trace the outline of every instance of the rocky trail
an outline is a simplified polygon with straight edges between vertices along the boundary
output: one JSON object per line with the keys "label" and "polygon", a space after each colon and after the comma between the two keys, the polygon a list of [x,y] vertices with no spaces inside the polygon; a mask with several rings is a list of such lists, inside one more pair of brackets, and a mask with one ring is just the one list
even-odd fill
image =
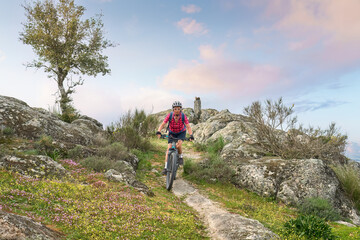
{"label": "rocky trail", "polygon": [[[259,221],[243,217],[237,214],[230,213],[222,208],[215,202],[208,198],[192,185],[183,179],[179,178],[173,182],[174,183],[172,191],[177,196],[183,199],[185,203],[197,211],[207,227],[208,228],[209,236],[212,239],[232,240],[233,239],[276,239],[278,236],[263,226]],[[184,156],[194,159],[200,159],[200,155],[194,152]]]}

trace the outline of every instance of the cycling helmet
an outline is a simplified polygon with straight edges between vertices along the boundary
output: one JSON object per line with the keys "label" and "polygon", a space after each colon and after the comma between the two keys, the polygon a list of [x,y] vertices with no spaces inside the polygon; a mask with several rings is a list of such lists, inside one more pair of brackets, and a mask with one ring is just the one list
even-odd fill
{"label": "cycling helmet", "polygon": [[172,104],[172,108],[177,107],[183,108],[182,107],[182,103],[178,101],[176,101]]}

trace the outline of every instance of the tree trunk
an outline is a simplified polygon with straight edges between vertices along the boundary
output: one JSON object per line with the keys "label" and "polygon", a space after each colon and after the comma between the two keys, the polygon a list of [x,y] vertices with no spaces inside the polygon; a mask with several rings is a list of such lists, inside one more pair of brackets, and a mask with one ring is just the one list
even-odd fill
{"label": "tree trunk", "polygon": [[66,113],[70,102],[70,100],[68,96],[68,94],[63,85],[65,78],[65,77],[60,74],[59,73],[57,82],[58,84],[58,89],[60,93],[60,102],[59,100],[61,112],[62,114]]}

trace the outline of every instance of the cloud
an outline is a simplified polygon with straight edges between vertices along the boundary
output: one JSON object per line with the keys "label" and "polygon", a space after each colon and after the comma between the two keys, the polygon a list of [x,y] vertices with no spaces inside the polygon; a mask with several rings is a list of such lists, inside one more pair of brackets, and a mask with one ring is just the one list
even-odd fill
{"label": "cloud", "polygon": [[326,100],[326,101],[319,102],[313,101],[306,101],[296,102],[294,103],[296,112],[303,112],[314,111],[327,108],[332,108],[343,105],[348,103],[349,102],[341,101]]}
{"label": "cloud", "polygon": [[182,29],[182,30],[185,34],[192,35],[196,35],[198,36],[203,35],[208,33],[208,31],[204,25],[203,23],[199,23],[195,20],[191,18],[184,18],[177,22],[177,26]]}
{"label": "cloud", "polygon": [[173,89],[176,85],[176,89],[190,94],[209,93],[218,95],[224,97],[235,98],[253,96],[259,96],[265,92],[271,92],[284,87],[288,85],[288,81],[283,76],[280,69],[274,66],[266,64],[254,64],[228,59],[222,54],[226,46],[222,46],[216,49],[209,45],[203,45],[199,47],[200,56],[198,60],[186,61],[182,61],[173,69],[172,69],[164,76],[160,85],[166,89]]}
{"label": "cloud", "polygon": [[0,62],[4,61],[6,58],[5,54],[0,50]]}
{"label": "cloud", "polygon": [[264,17],[272,19],[274,22],[268,30],[281,32],[286,38],[288,42],[288,50],[293,51],[302,51],[308,49],[313,50],[307,55],[309,60],[315,61],[320,64],[325,68],[345,66],[360,60],[360,48],[359,44],[360,38],[360,14],[357,13],[360,8],[360,1],[356,0],[349,0],[345,1],[331,0],[326,1],[318,0],[306,0],[300,1],[277,0],[272,2],[262,1],[256,1],[266,4],[266,8],[263,13]]}
{"label": "cloud", "polygon": [[189,4],[191,5],[183,6],[181,7],[182,11],[188,13],[188,14],[200,12],[201,10],[201,8],[193,4]]}
{"label": "cloud", "polygon": [[360,144],[355,142],[349,142],[346,149],[346,154],[348,157],[352,159],[360,162]]}
{"label": "cloud", "polygon": [[[136,84],[123,85],[119,88],[112,86],[100,86],[95,83],[87,82],[86,85],[78,88],[76,94],[73,95],[75,107],[81,111],[81,114],[87,115],[96,119],[103,123],[104,125],[108,125],[112,122],[118,121],[120,116],[121,116],[129,110],[135,110],[135,108],[143,110],[147,113],[153,113],[165,110],[171,108],[171,103],[176,100],[184,101],[184,98],[169,91],[156,88],[143,87]],[[102,96],[100,97],[93,97],[95,96]]]}

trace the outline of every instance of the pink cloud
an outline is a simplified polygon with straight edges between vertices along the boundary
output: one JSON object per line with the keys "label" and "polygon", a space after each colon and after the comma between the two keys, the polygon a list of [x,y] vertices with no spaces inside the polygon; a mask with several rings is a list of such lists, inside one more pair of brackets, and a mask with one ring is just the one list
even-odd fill
{"label": "pink cloud", "polygon": [[189,4],[191,5],[183,6],[182,5],[182,9],[181,7],[182,11],[183,11],[190,14],[192,13],[196,13],[201,11],[201,8],[193,4]]}
{"label": "pink cloud", "polygon": [[215,49],[208,45],[204,45],[199,47],[201,62],[196,60],[179,63],[177,67],[171,70],[163,78],[161,86],[167,89],[175,89],[189,93],[212,93],[231,98],[237,96],[243,97],[252,96],[258,96],[263,93],[278,88],[286,86],[287,84],[283,77],[280,69],[274,66],[264,64],[257,65],[244,62],[226,59],[223,55],[223,46],[218,49]]}
{"label": "pink cloud", "polygon": [[203,35],[207,33],[208,31],[204,25],[205,24],[199,23],[195,20],[191,18],[184,18],[177,22],[177,26],[182,29],[182,30],[185,34],[194,35]]}
{"label": "pink cloud", "polygon": [[[296,51],[317,48],[308,55],[309,61],[316,61],[325,68],[346,66],[357,60],[360,60],[360,52],[358,47],[360,40],[360,14],[358,13],[360,8],[360,1],[356,0],[348,0],[344,1],[332,0],[322,1],[324,0],[304,0],[300,1],[294,0],[277,0],[269,2],[262,0],[256,0],[258,4],[253,6],[260,7],[260,3],[265,4],[264,17],[275,21],[271,27],[266,29],[269,32],[274,30],[283,34],[288,40],[287,46],[290,51]],[[265,33],[264,28],[261,29],[260,33]]]}

